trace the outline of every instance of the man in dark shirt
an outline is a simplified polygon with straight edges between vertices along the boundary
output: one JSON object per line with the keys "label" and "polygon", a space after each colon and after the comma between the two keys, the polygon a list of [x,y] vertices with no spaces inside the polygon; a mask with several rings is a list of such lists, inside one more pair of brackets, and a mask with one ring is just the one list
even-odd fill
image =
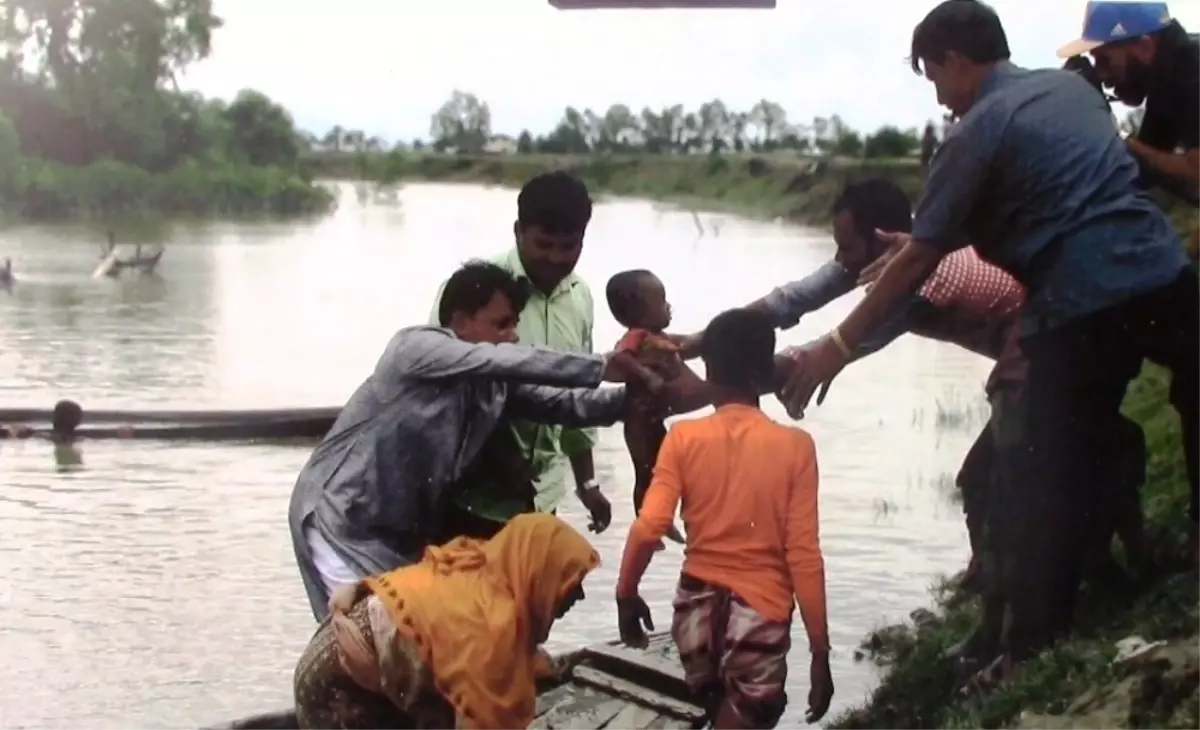
{"label": "man in dark shirt", "polygon": [[1145,182],[1157,185],[1195,206],[1200,200],[1200,43],[1169,15],[1167,4],[1158,2],[1089,2],[1086,7],[1082,38],[1062,46],[1057,53],[1062,59],[1090,52],[1095,62],[1096,74],[1103,85],[1112,89],[1118,100],[1132,108],[1145,104],[1145,113],[1139,130],[1126,141],[1142,168]]}
{"label": "man in dark shirt", "polygon": [[1197,421],[1200,393],[1200,292],[1178,236],[1161,210],[1135,186],[1139,168],[1115,132],[1105,100],[1079,75],[1066,70],[1025,70],[1012,64],[1004,28],[992,8],[973,0],[945,0],[914,29],[911,53],[913,68],[934,83],[939,102],[961,117],[934,158],[910,235],[884,233],[883,238],[902,245],[863,300],[837,328],[808,346],[807,361],[783,390],[792,407],[802,409],[818,386],[838,372],[851,358],[854,348],[906,297],[918,289],[945,256],[972,242],[981,256],[1011,273],[1028,291],[1020,316],[1020,346],[1028,362],[1021,441],[1005,491],[1014,508],[1006,511],[1005,539],[1015,547],[1006,595],[1015,596],[1006,645],[1009,659],[1020,661],[1040,652],[1070,627],[1079,583],[1084,536],[1095,521],[1096,490],[1104,489],[1102,455],[1118,425],[1120,405],[1128,385],[1147,357],[1172,371],[1171,401],[1180,415],[1192,494],[1191,517],[1197,519]]}

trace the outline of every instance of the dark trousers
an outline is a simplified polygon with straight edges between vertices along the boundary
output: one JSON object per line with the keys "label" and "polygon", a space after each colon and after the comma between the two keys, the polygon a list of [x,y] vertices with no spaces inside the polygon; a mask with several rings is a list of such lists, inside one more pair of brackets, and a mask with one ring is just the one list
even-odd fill
{"label": "dark trousers", "polygon": [[968,534],[973,557],[980,558],[983,551],[984,528],[987,510],[987,501],[992,493],[997,450],[992,418],[988,420],[980,434],[967,453],[956,479],[956,486],[960,489]]}
{"label": "dark trousers", "polygon": [[1095,520],[1108,520],[1118,497],[1113,486],[1120,480],[1105,478],[1121,428],[1119,410],[1129,382],[1138,374],[1144,358],[1164,366],[1173,374],[1169,400],[1180,415],[1191,494],[1191,518],[1197,520],[1197,449],[1199,437],[1197,420],[1200,397],[1200,291],[1195,273],[1187,271],[1167,286],[1053,330],[1021,339],[1021,347],[1030,364],[1023,406],[1022,446],[1006,457],[1012,472],[1003,489],[1004,515],[1000,538],[1013,549],[1011,570],[1003,571],[1009,583],[1004,592],[1012,598],[1008,645],[1017,660],[1036,654],[1070,627],[1081,577],[1084,546],[1094,532]]}

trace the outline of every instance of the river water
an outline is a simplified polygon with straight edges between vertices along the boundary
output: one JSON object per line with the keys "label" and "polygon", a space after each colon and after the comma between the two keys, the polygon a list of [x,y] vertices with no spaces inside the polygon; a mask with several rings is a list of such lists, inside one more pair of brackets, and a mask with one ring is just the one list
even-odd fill
{"label": "river water", "polygon": [[[196,727],[289,705],[292,668],[314,626],[293,563],[285,516],[290,490],[311,446],[96,442],[82,445],[83,467],[61,471],[45,442],[0,443],[0,727],[58,728]],[[103,232],[81,227],[21,227],[4,232],[0,256],[12,256],[18,283],[10,295],[0,294],[0,404],[47,408],[64,396],[90,407],[273,407],[341,404],[369,371],[395,328],[426,320],[439,282],[462,260],[502,252],[511,242],[514,190],[423,184],[403,188],[397,205],[361,200],[344,184],[336,214],[309,222],[176,224],[153,233],[168,248],[157,277],[92,280]],[[953,476],[985,414],[981,390],[989,363],[953,346],[909,337],[840,375],[824,406],[812,409],[804,425],[815,436],[821,463],[821,507],[836,691],[833,712],[864,699],[877,678],[869,663],[854,663],[852,653],[864,633],[927,602],[930,581],[964,566],[968,553],[960,507],[951,501]],[[620,329],[602,307],[606,277],[623,268],[651,268],[665,281],[679,331],[694,331],[722,309],[742,304],[816,267],[832,254],[832,242],[820,231],[704,213],[698,216],[640,201],[614,200],[598,205],[578,270],[597,292],[597,347],[616,341]],[[552,650],[615,637],[612,588],[630,513],[632,473],[618,429],[607,429],[597,452],[599,477],[615,506],[614,526],[595,540],[605,563],[585,584],[590,596],[553,629]],[[681,553],[673,546],[656,557],[642,587],[660,627],[666,627]],[[787,725],[802,725],[807,689],[807,643],[797,620]],[[800,343],[828,329],[854,304],[854,294],[781,334],[781,344]],[[582,530],[586,519],[572,497],[560,512]],[[770,415],[786,421],[782,407],[773,398],[764,403]]]}

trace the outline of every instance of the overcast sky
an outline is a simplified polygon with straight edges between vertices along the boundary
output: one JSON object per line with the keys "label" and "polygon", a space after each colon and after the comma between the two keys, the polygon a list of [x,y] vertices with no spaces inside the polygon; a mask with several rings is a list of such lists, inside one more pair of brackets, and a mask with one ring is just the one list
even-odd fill
{"label": "overcast sky", "polygon": [[[618,101],[637,109],[681,103],[691,107],[717,97],[733,108],[747,108],[763,97],[783,104],[793,122],[839,113],[850,126],[866,130],[888,123],[911,127],[940,116],[931,84],[913,75],[905,59],[913,27],[935,3],[930,0],[779,0],[775,10],[556,11],[544,0],[341,0],[337,2],[262,0],[217,0],[216,7],[226,24],[216,37],[213,57],[191,69],[185,83],[209,95],[232,97],[240,88],[258,88],[287,106],[301,127],[322,135],[334,123],[396,140],[428,136],[430,117],[454,88],[471,91],[489,104],[495,132],[549,131],[568,105],[601,110]],[[1073,0],[993,0],[1008,33],[1015,62],[1032,67],[1057,65],[1056,48],[1079,35],[1085,2]],[[1200,30],[1200,0],[1176,1],[1170,9],[1189,30]]]}

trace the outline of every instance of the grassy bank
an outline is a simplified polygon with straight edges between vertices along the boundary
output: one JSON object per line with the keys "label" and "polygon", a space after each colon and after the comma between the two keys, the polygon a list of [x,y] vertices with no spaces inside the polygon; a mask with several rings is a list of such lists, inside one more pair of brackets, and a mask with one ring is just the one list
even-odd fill
{"label": "grassy bank", "polygon": [[894,180],[914,197],[920,189],[921,173],[914,159],[853,160],[835,159],[820,161],[790,153],[754,155],[525,155],[459,156],[394,152],[381,154],[319,153],[305,157],[304,163],[314,177],[367,179],[387,183],[408,180],[447,182],[468,182],[517,187],[538,173],[563,168],[581,177],[595,193],[660,200],[766,218],[779,217],[806,224],[823,224],[834,199],[846,181],[879,176]]}

